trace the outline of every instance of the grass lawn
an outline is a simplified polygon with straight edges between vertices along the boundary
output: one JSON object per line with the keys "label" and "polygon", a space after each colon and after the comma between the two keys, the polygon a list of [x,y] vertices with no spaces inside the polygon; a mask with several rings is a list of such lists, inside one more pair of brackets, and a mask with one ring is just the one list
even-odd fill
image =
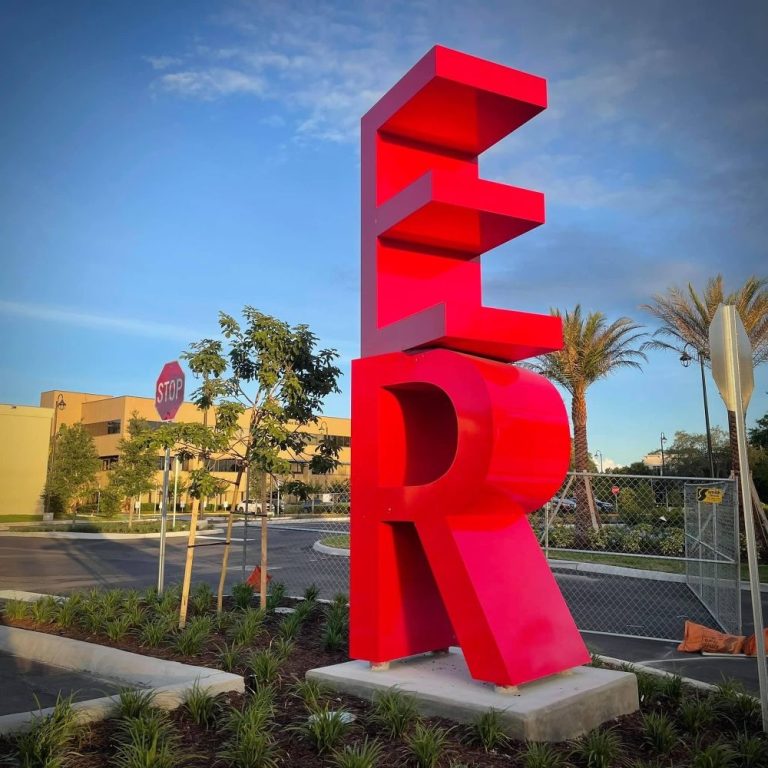
{"label": "grass lawn", "polygon": [[[593,553],[565,552],[549,549],[549,555],[550,559],[604,564],[637,569],[680,574],[685,573],[684,562],[680,561],[638,557],[600,552]],[[323,537],[320,542],[327,546],[339,548],[349,548],[349,542],[350,538],[348,534],[337,534]],[[761,582],[768,583],[768,564],[760,564],[759,569]],[[742,562],[741,567],[742,580],[747,581],[749,577],[747,564]]]}
{"label": "grass lawn", "polygon": [[0,524],[4,523],[27,522],[31,522],[42,521],[42,515],[33,515],[11,514],[2,514],[0,517]]}
{"label": "grass lawn", "polygon": [[[684,562],[680,561],[635,557],[628,555],[619,555],[607,553],[590,553],[562,552],[550,549],[549,554],[550,559],[597,563],[646,570],[680,574],[685,572]],[[768,564],[760,564],[759,569],[761,582],[768,583]],[[749,579],[748,567],[747,563],[741,563],[741,576],[744,581]]]}
{"label": "grass lawn", "polygon": [[348,549],[350,545],[350,538],[349,534],[337,534],[324,537],[321,539],[321,543],[326,546],[338,548],[344,548]]}

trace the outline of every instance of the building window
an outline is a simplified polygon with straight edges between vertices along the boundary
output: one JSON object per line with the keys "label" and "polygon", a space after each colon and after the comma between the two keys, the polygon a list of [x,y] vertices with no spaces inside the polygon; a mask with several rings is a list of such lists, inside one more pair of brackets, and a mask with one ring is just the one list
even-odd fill
{"label": "building window", "polygon": [[217,459],[212,462],[211,470],[212,472],[235,473],[240,469],[240,463],[239,459],[232,457],[227,458]]}
{"label": "building window", "polygon": [[104,456],[100,457],[101,463],[101,470],[106,471],[113,469],[118,462],[118,455],[111,455],[109,456]]}
{"label": "building window", "polygon": [[120,434],[121,426],[121,420],[117,420],[103,421],[84,424],[84,429],[93,437],[97,437],[114,434]]}
{"label": "building window", "polygon": [[290,472],[295,475],[302,475],[306,466],[305,462],[292,461],[289,462],[290,468]]}

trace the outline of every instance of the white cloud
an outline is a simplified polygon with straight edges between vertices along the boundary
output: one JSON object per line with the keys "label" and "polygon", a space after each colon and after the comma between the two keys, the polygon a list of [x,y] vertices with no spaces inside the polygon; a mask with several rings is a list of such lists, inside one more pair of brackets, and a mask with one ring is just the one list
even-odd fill
{"label": "white cloud", "polygon": [[233,69],[216,67],[205,71],[198,71],[190,70],[164,74],[159,79],[160,88],[177,93],[184,96],[200,98],[205,100],[242,93],[260,95],[264,90],[264,79],[258,76]]}
{"label": "white cloud", "polygon": [[191,338],[204,336],[188,327],[124,317],[86,313],[68,308],[53,307],[46,305],[0,300],[0,314],[34,321],[70,325],[100,331],[120,332],[129,335],[186,342]]}
{"label": "white cloud", "polygon": [[182,61],[180,58],[169,56],[144,56],[144,60],[149,63],[152,68],[157,71],[161,71],[171,67],[180,65]]}

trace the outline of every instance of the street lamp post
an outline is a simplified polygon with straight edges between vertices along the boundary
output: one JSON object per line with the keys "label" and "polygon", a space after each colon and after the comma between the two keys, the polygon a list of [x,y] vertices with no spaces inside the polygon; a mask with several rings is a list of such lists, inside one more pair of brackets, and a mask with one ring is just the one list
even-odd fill
{"label": "street lamp post", "polygon": [[[663,477],[665,470],[665,466],[664,443],[668,440],[663,432],[660,435],[661,461],[660,476]],[[669,512],[668,491],[666,482],[662,480],[662,484],[664,489],[665,505],[668,513]]]}
{"label": "street lamp post", "polygon": [[600,468],[600,472],[602,475],[603,471],[603,455],[601,451],[600,450],[596,450],[593,455],[596,457],[599,456]]}
{"label": "street lamp post", "polygon": [[67,406],[62,393],[59,393],[56,399],[54,407],[54,412],[53,431],[49,461],[46,482],[46,491],[45,508],[46,518],[50,513],[50,476],[53,468],[57,441],[58,419],[59,412]]}
{"label": "street lamp post", "polygon": [[682,365],[687,368],[693,359],[686,349],[690,346],[696,352],[697,358],[700,365],[705,421],[708,456],[710,471],[710,477],[715,478],[711,434],[708,405],[708,400],[704,367],[704,356],[701,351],[692,345],[686,344],[682,353],[679,359]]}

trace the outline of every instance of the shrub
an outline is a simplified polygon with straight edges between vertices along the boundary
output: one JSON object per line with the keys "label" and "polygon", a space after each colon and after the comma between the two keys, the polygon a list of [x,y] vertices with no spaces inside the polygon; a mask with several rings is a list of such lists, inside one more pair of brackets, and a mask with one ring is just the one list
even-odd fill
{"label": "shrub", "polygon": [[653,540],[653,530],[651,526],[647,524],[639,524],[627,530],[622,537],[622,547],[623,551],[633,553],[640,553],[647,550],[651,547]]}
{"label": "shrub", "polygon": [[197,680],[188,692],[183,703],[183,710],[190,719],[199,726],[206,729],[212,727],[215,723],[221,709],[220,704],[217,698],[209,692],[201,688]]}
{"label": "shrub", "polygon": [[660,537],[659,548],[662,555],[669,556],[678,556],[684,553],[685,539],[685,535],[683,529],[674,528],[664,530]]}
{"label": "shrub", "polygon": [[257,695],[251,698],[243,709],[231,708],[225,717],[224,726],[225,731],[236,737],[247,730],[258,731],[265,731],[271,729],[274,712],[274,706],[273,702],[274,694],[273,689],[266,687],[258,691]]}
{"label": "shrub", "polygon": [[11,599],[6,602],[4,608],[3,612],[6,618],[11,621],[20,621],[26,619],[29,614],[29,603],[22,600]]}
{"label": "shrub", "polygon": [[317,710],[320,706],[324,698],[328,696],[329,692],[328,688],[319,681],[311,679],[298,679],[291,687],[290,691],[292,695],[302,700],[308,711],[312,712]]}
{"label": "shrub", "polygon": [[252,643],[261,632],[263,628],[264,614],[261,610],[250,608],[246,608],[239,621],[232,625],[230,629],[230,636],[237,644],[244,645],[248,645]]}
{"label": "shrub", "polygon": [[279,582],[274,582],[271,587],[267,598],[266,609],[268,613],[273,613],[275,608],[281,604],[285,594],[285,585]]}
{"label": "shrub", "polygon": [[367,735],[364,740],[353,745],[346,745],[344,749],[333,754],[333,765],[337,768],[375,768],[381,759],[383,752],[382,746],[376,739],[369,741]]}
{"label": "shrub", "polygon": [[269,732],[251,728],[243,730],[225,742],[223,749],[218,752],[217,756],[224,764],[233,768],[277,768],[280,764],[278,747]]}
{"label": "shrub", "polygon": [[471,725],[469,735],[469,739],[470,743],[476,743],[483,747],[484,751],[488,752],[505,747],[509,744],[509,739],[505,733],[503,723],[501,719],[500,714],[497,710],[492,709],[479,716]]}
{"label": "shrub", "polygon": [[733,743],[733,750],[736,764],[742,768],[765,768],[768,764],[768,744],[764,737],[754,736],[750,737],[745,733],[739,733]]}
{"label": "shrub", "polygon": [[195,586],[190,597],[190,603],[194,612],[199,615],[204,614],[211,609],[214,601],[214,596],[212,588],[206,582],[201,582]]}
{"label": "shrub", "polygon": [[171,728],[166,714],[158,710],[154,710],[141,716],[124,720],[120,725],[118,739],[119,745],[114,757],[114,764],[119,768],[174,768],[187,764],[187,757],[181,752],[179,739]]}
{"label": "shrub", "polygon": [[294,650],[295,645],[294,641],[279,637],[274,639],[270,642],[269,649],[280,662],[286,661]]}
{"label": "shrub", "polygon": [[347,732],[350,722],[350,714],[343,710],[329,710],[328,705],[324,705],[309,716],[307,722],[293,728],[312,743],[318,754],[323,754],[333,749]]}
{"label": "shrub", "polygon": [[684,729],[689,733],[695,735],[700,733],[710,726],[714,718],[715,712],[712,704],[709,700],[696,698],[688,698],[681,701],[679,709],[679,719]]}
{"label": "shrub", "polygon": [[155,618],[144,623],[139,627],[138,636],[140,645],[144,647],[155,648],[159,647],[170,633],[171,626],[166,618]]}
{"label": "shrub", "polygon": [[131,621],[130,616],[123,614],[105,623],[104,630],[108,638],[113,642],[117,642],[124,638],[128,633],[131,627]]}
{"label": "shrub", "polygon": [[720,719],[736,730],[743,730],[754,731],[758,730],[761,717],[760,704],[758,700],[747,694],[741,684],[732,680],[724,680],[711,696],[713,706]]}
{"label": "shrub", "polygon": [[412,698],[394,688],[382,692],[374,698],[371,718],[385,733],[391,739],[397,739],[402,738],[411,725],[419,719],[418,711]]}
{"label": "shrub", "polygon": [[279,637],[289,640],[293,640],[297,635],[302,623],[303,617],[296,612],[285,617],[278,626],[277,631]]}
{"label": "shrub", "polygon": [[608,549],[610,545],[610,539],[608,530],[604,527],[596,530],[590,530],[588,533],[588,540],[589,548],[600,551]]}
{"label": "shrub", "polygon": [[246,583],[239,583],[232,586],[232,595],[236,608],[240,610],[245,610],[251,605],[254,593],[253,587]]}
{"label": "shrub", "polygon": [[734,764],[735,754],[727,745],[717,742],[701,749],[692,757],[691,764],[691,768],[731,768]]}
{"label": "shrub", "polygon": [[36,717],[31,728],[15,739],[15,749],[20,765],[24,768],[60,768],[65,765],[72,753],[73,742],[78,730],[75,713],[72,707],[72,697],[63,697],[59,694],[52,713],[44,717]]}
{"label": "shrub", "polygon": [[116,708],[116,716],[122,719],[132,719],[150,715],[155,709],[155,693],[153,690],[131,689],[123,689],[119,692]]}
{"label": "shrub", "polygon": [[449,731],[438,726],[426,726],[420,722],[417,722],[412,732],[406,739],[408,751],[419,768],[435,768],[446,749]]}
{"label": "shrub", "polygon": [[238,644],[233,642],[229,645],[225,643],[219,647],[219,651],[217,656],[217,660],[222,669],[227,672],[233,672],[240,664],[242,660],[242,652],[241,648]]}
{"label": "shrub", "polygon": [[182,655],[191,656],[197,655],[201,653],[210,637],[210,633],[203,629],[192,626],[188,626],[176,636],[174,646],[175,650]]}
{"label": "shrub", "polygon": [[326,651],[335,652],[342,650],[346,646],[347,640],[346,631],[342,628],[336,626],[326,625],[323,631],[322,639],[323,647]]}
{"label": "shrub", "polygon": [[575,529],[561,524],[556,524],[549,528],[548,538],[549,546],[556,548],[562,548],[566,549],[574,547],[576,540]]}
{"label": "shrub", "polygon": [[527,742],[525,748],[521,754],[522,761],[524,768],[565,768],[566,764],[566,760],[562,753],[549,743]]}
{"label": "shrub", "polygon": [[643,741],[652,753],[657,756],[661,756],[667,754],[674,746],[677,740],[677,732],[671,720],[663,713],[657,713],[653,712],[643,716],[642,720],[643,732]]}
{"label": "shrub", "polygon": [[662,693],[662,681],[660,677],[646,672],[635,671],[637,681],[639,698],[641,706],[647,706],[658,699]]}
{"label": "shrub", "polygon": [[258,686],[270,685],[278,680],[280,669],[280,659],[270,650],[265,650],[251,654],[247,663],[248,668]]}
{"label": "shrub", "polygon": [[612,768],[621,755],[621,743],[618,733],[612,728],[606,729],[595,729],[582,736],[575,744],[574,754],[578,756],[586,768]]}
{"label": "shrub", "polygon": [[319,588],[314,583],[305,589],[304,594],[304,598],[307,603],[313,603],[317,601],[319,594]]}
{"label": "shrub", "polygon": [[47,624],[51,623],[55,620],[58,610],[58,605],[55,599],[51,595],[47,595],[31,603],[30,614],[33,621],[37,624]]}

